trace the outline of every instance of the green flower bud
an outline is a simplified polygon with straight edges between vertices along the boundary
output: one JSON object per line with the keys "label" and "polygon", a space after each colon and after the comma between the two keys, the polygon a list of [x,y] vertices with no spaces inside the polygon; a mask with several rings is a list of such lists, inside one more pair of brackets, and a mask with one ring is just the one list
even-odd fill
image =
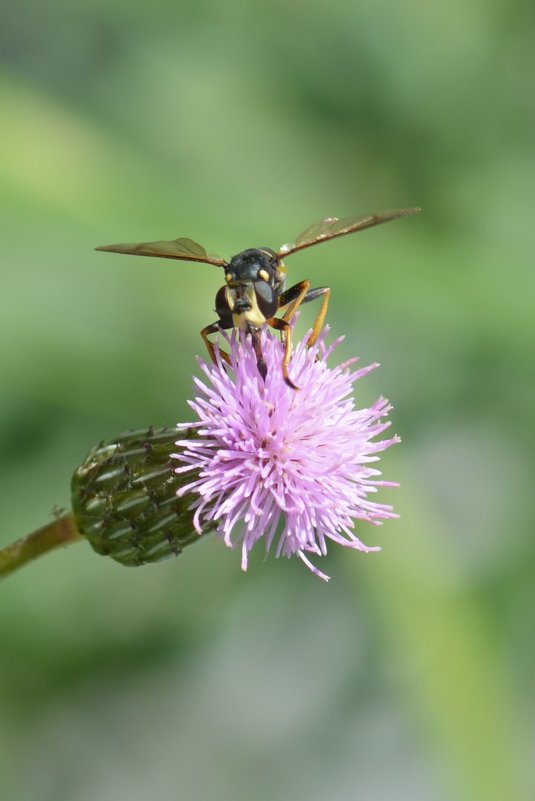
{"label": "green flower bud", "polygon": [[187,438],[190,432],[173,428],[156,430],[152,428],[125,433],[109,443],[103,443],[92,449],[81,466],[76,469],[72,478],[72,508],[78,530],[99,554],[107,555],[124,565],[133,566],[157,562],[180,553],[185,546],[200,539],[192,524],[193,512],[188,509],[195,497],[189,494],[179,498],[176,491],[192,479],[176,473],[170,455],[177,451],[176,440]]}

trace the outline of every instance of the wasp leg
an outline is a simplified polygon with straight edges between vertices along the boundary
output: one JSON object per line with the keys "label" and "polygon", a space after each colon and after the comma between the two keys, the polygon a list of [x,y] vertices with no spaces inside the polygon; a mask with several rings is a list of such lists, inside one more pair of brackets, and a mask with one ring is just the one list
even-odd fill
{"label": "wasp leg", "polygon": [[306,278],[290,288],[280,295],[279,300],[279,308],[286,306],[289,306],[284,313],[282,319],[287,322],[291,323],[295,314],[302,303],[305,302],[305,298],[310,289],[310,281]]}
{"label": "wasp leg", "polygon": [[290,380],[288,373],[288,366],[291,354],[291,339],[292,329],[290,323],[284,319],[276,318],[272,318],[266,321],[268,325],[277,330],[281,331],[281,338],[285,349],[282,364],[282,372],[285,383],[291,388],[295,390],[300,389]]}
{"label": "wasp leg", "polygon": [[280,295],[279,300],[279,307],[283,307],[289,304],[288,308],[283,316],[284,320],[291,322],[300,305],[314,300],[319,297],[322,297],[322,303],[313,325],[312,331],[307,341],[307,347],[311,347],[316,341],[323,327],[326,315],[331,291],[329,287],[322,287],[311,289],[309,280],[304,280],[290,288]]}
{"label": "wasp leg", "polygon": [[326,315],[331,291],[329,287],[320,287],[309,291],[301,303],[306,303],[319,297],[323,297],[320,308],[313,325],[312,331],[306,343],[309,349],[316,341],[324,325]]}
{"label": "wasp leg", "polygon": [[[225,321],[219,320],[203,328],[200,333],[208,351],[211,360],[215,365],[217,362],[214,346],[212,342],[208,339],[208,335],[217,333],[224,329],[228,329],[233,327],[232,320],[229,325]],[[231,364],[229,355],[224,351],[220,349],[219,352],[222,359],[230,366]]]}
{"label": "wasp leg", "polygon": [[267,374],[267,366],[264,359],[261,348],[261,340],[260,342],[261,329],[250,325],[249,330],[250,335],[251,333],[253,349],[257,359],[257,366],[260,374],[265,381]]}

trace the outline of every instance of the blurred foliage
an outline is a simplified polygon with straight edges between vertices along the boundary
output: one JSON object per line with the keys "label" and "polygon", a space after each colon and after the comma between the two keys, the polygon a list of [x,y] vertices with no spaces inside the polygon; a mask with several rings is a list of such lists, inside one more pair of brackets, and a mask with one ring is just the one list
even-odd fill
{"label": "blurred foliage", "polygon": [[0,20],[0,220],[2,245],[0,444],[2,545],[43,524],[56,504],[67,506],[70,474],[93,445],[126,429],[186,421],[201,327],[210,321],[220,277],[211,267],[95,254],[94,245],[188,235],[225,257],[252,245],[278,246],[319,217],[421,204],[424,214],[293,256],[289,274],[333,287],[330,321],[335,335],[346,333],[345,353],[384,365],[361,391],[363,404],[381,391],[395,401],[394,425],[406,441],[383,461],[387,478],[401,477],[402,489],[388,493],[403,518],[361,536],[385,549],[378,557],[342,552],[327,559],[334,580],[326,587],[295,562],[255,559],[247,576],[240,573],[236,555],[213,543],[201,543],[165,565],[129,570],[95,555],[83,544],[51,556],[1,584],[0,771],[4,796],[22,801],[106,801],[110,799],[330,799],[484,801],[533,798],[533,619],[535,612],[532,480],[534,423],[532,346],[535,336],[533,250],[533,5],[523,0],[461,3],[301,2],[80,2],[23,0],[5,7]]}

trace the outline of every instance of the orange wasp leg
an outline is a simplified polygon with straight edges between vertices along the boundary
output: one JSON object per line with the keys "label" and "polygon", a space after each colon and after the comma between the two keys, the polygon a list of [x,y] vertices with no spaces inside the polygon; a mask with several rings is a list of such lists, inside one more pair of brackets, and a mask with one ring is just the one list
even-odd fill
{"label": "orange wasp leg", "polygon": [[316,341],[320,333],[323,328],[328,307],[331,290],[327,287],[322,287],[310,291],[303,301],[304,302],[308,302],[318,297],[322,297],[320,309],[315,319],[312,331],[307,341],[307,347],[311,347]]}
{"label": "orange wasp leg", "polygon": [[310,288],[310,282],[308,279],[304,279],[282,294],[279,299],[279,307],[288,306],[282,318],[286,322],[291,323],[301,304],[305,302],[305,298]]}
{"label": "orange wasp leg", "polygon": [[272,318],[266,321],[271,327],[281,332],[281,339],[284,346],[284,354],[282,364],[282,372],[285,383],[291,388],[295,390],[300,389],[290,380],[288,373],[288,366],[291,354],[291,341],[292,329],[290,323],[283,319],[277,318]]}
{"label": "orange wasp leg", "polygon": [[322,287],[311,289],[309,280],[304,280],[282,293],[279,300],[279,305],[282,307],[288,305],[288,308],[284,314],[282,319],[288,322],[291,322],[300,305],[314,300],[319,297],[323,297],[320,309],[315,319],[311,333],[307,341],[307,347],[311,347],[316,341],[324,325],[326,315],[328,307],[331,291],[329,287]]}
{"label": "orange wasp leg", "polygon": [[[200,333],[208,351],[210,358],[214,364],[217,364],[215,349],[213,343],[208,338],[209,335],[219,333],[224,328],[229,328],[233,326],[224,326],[217,322],[215,322],[203,328]],[[219,349],[220,356],[224,362],[230,366],[231,362],[229,355],[221,349]]]}

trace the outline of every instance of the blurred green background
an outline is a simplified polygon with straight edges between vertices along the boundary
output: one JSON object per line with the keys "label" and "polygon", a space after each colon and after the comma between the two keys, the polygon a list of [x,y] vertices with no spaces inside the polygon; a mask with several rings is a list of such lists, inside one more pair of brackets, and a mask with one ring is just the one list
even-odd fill
{"label": "blurred green background", "polygon": [[533,480],[534,196],[533,5],[527,2],[317,2],[83,2],[23,0],[4,8],[0,22],[1,436],[0,545],[46,523],[54,505],[69,506],[69,476],[93,444],[129,428],[187,420],[200,328],[213,319],[213,300],[222,276],[209,266],[97,254],[94,245],[188,235],[226,258],[248,246],[279,246],[318,218],[421,204],[423,214],[295,255],[288,263],[291,277],[333,287],[330,321],[335,334],[347,334],[343,355],[383,364],[360,388],[361,404],[385,393],[395,403],[394,428],[405,442],[383,458],[384,475],[403,484],[383,495],[403,516],[379,529],[360,527],[364,541],[384,548],[371,557],[334,549],[321,567],[334,577],[326,586],[296,561],[254,559],[248,574],[239,572],[239,555],[204,542],[164,565],[126,570],[78,543],[29,567],[0,585],[0,782],[3,798],[27,801],[350,799],[373,801],[516,801],[535,797],[533,643],[535,613]]}

